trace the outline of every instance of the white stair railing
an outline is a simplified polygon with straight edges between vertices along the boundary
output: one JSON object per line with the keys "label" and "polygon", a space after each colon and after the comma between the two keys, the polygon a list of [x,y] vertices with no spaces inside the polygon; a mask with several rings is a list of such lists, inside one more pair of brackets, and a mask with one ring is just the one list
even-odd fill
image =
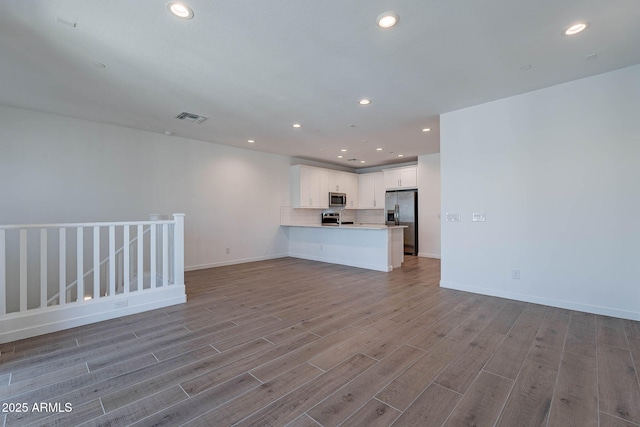
{"label": "white stair railing", "polygon": [[[0,225],[0,318],[64,305],[90,303],[130,292],[176,285],[184,286],[184,214],[174,214],[171,220],[136,221],[130,222],[53,224],[13,225]],[[152,278],[146,289],[144,281],[145,277]],[[107,252],[107,257],[101,258],[101,251]],[[91,240],[92,244],[86,245],[84,240]],[[86,282],[92,276],[93,281]],[[48,306],[57,300],[57,304]]]}
{"label": "white stair railing", "polygon": [[[116,252],[116,269],[117,276],[116,280],[117,290],[123,290],[124,278],[124,257],[125,247],[123,244]],[[101,283],[108,283],[109,266],[110,258],[108,256],[100,261],[98,273]],[[131,264],[131,259],[134,258],[135,252],[131,250],[141,237],[137,235],[129,241],[129,263],[126,267],[130,273],[129,280],[134,279],[134,271],[130,269]],[[66,302],[71,301],[71,291],[78,283],[77,279],[66,285]],[[59,292],[47,299],[47,305],[54,305],[58,304]],[[93,267],[84,273],[83,277],[83,281],[93,274],[95,274],[96,269]],[[147,234],[151,231],[151,226],[143,230],[143,236]],[[103,291],[101,295],[106,295]],[[94,233],[94,241],[96,239]],[[130,286],[134,284],[130,282]]]}

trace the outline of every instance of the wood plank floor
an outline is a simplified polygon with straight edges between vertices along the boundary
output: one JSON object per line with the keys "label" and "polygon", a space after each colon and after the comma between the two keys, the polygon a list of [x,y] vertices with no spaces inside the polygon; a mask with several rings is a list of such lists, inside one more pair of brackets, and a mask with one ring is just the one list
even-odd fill
{"label": "wood plank floor", "polygon": [[601,426],[640,426],[640,323],[439,288],[440,261],[408,256],[403,267],[389,274],[289,258],[257,262],[186,273],[188,303],[2,345],[0,363],[0,426],[127,426],[339,426]]}

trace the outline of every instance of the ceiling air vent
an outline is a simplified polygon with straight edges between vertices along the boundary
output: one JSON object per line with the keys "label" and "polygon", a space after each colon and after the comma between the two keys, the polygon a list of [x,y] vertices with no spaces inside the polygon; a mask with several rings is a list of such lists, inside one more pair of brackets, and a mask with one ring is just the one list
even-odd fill
{"label": "ceiling air vent", "polygon": [[208,119],[208,117],[186,112],[183,112],[176,116],[177,120],[178,119],[190,122],[197,124],[202,122]]}
{"label": "ceiling air vent", "polygon": [[350,158],[352,159],[347,159],[347,161],[351,162],[355,162],[359,160],[355,158]]}

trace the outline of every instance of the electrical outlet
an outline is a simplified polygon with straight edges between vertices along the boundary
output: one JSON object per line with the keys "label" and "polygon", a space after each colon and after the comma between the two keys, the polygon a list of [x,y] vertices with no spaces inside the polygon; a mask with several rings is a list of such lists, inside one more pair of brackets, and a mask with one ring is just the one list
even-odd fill
{"label": "electrical outlet", "polygon": [[461,221],[460,214],[458,213],[446,213],[446,221],[449,222],[459,222]]}
{"label": "electrical outlet", "polygon": [[225,250],[226,254],[230,254],[230,249],[228,246]]}
{"label": "electrical outlet", "polygon": [[116,309],[120,308],[124,308],[128,306],[128,300],[125,299],[125,300],[116,301],[114,304],[114,308]]}
{"label": "electrical outlet", "polygon": [[512,279],[520,279],[520,270],[518,269],[513,269],[512,272]]}
{"label": "electrical outlet", "polygon": [[486,214],[484,213],[472,213],[472,221],[475,222],[485,222],[486,220]]}

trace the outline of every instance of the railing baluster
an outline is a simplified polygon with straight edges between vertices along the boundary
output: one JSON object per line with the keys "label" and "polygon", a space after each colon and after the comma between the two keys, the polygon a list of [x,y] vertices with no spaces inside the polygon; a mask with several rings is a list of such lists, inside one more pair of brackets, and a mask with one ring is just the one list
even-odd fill
{"label": "railing baluster", "polygon": [[124,286],[124,293],[129,294],[130,282],[130,226],[126,225],[123,228],[123,264]]}
{"label": "railing baluster", "polygon": [[137,230],[137,268],[138,280],[137,291],[142,291],[143,289],[144,268],[143,247],[143,240],[144,236],[143,231],[143,225],[138,225]]}
{"label": "railing baluster", "polygon": [[115,267],[115,226],[109,226],[109,295],[112,296],[116,295],[115,289],[116,280]]}
{"label": "railing baluster", "polygon": [[165,288],[168,284],[169,275],[169,271],[168,264],[169,264],[168,257],[168,224],[163,224],[162,227],[162,240],[163,245],[162,256],[162,265],[163,285]]}
{"label": "railing baluster", "polygon": [[27,310],[27,243],[27,229],[20,229],[20,297],[20,313]]}
{"label": "railing baluster", "polygon": [[93,294],[92,298],[97,299],[100,297],[100,226],[94,226],[93,229]]}
{"label": "railing baluster", "polygon": [[41,253],[40,256],[40,308],[45,308],[47,305],[47,292],[48,294],[47,278],[47,229],[42,227],[40,234]]}
{"label": "railing baluster", "polygon": [[66,228],[60,228],[59,231],[59,293],[58,298],[60,307],[66,303]]}
{"label": "railing baluster", "polygon": [[116,251],[116,265],[115,269],[116,275],[116,293],[119,293],[119,291],[123,290],[123,252],[121,251]]}
{"label": "railing baluster", "polygon": [[150,234],[150,288],[156,288],[156,263],[157,257],[156,228],[157,230],[156,224],[150,225],[151,229]]}
{"label": "railing baluster", "polygon": [[6,304],[6,258],[5,242],[6,244],[5,235],[5,231],[3,228],[0,232],[0,315],[4,315],[7,311]]}
{"label": "railing baluster", "polygon": [[83,240],[84,238],[83,227],[78,227],[77,230],[77,269],[76,292],[76,301],[81,300],[81,290],[84,294],[84,271],[83,248]]}

